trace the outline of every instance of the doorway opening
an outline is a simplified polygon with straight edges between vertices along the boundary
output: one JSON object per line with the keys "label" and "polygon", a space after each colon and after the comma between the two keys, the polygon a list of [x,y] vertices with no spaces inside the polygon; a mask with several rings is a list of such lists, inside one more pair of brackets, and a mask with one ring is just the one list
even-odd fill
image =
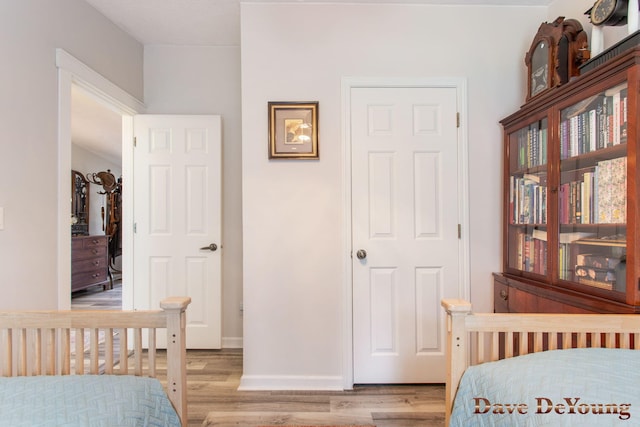
{"label": "doorway opening", "polygon": [[71,89],[71,166],[72,170],[71,241],[71,308],[85,309],[92,308],[122,309],[122,194],[124,189],[122,177],[122,115],[103,105],[74,83]]}

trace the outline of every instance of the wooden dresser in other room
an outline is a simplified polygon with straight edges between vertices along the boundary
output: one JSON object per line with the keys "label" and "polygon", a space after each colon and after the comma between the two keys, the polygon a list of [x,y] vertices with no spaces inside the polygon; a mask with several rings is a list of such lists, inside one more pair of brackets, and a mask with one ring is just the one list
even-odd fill
{"label": "wooden dresser in other room", "polygon": [[101,284],[105,286],[109,284],[108,257],[108,251],[107,247],[108,241],[107,236],[99,235],[91,235],[89,236],[76,236],[72,237],[72,292],[84,289],[93,286]]}

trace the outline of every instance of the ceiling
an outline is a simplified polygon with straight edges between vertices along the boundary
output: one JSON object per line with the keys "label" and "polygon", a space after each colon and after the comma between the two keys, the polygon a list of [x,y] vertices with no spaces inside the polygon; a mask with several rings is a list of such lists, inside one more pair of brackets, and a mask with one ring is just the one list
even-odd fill
{"label": "ceiling", "polygon": [[122,29],[143,44],[199,45],[214,46],[238,46],[240,42],[240,0],[85,0],[96,9]]}
{"label": "ceiling", "polygon": [[[186,45],[207,46],[240,46],[240,2],[246,0],[84,0],[98,11],[142,44]],[[121,117],[104,107],[79,90],[75,90],[72,99],[72,136],[75,143],[112,161],[120,164],[121,154]],[[311,0],[315,3],[398,3],[464,5],[503,5],[546,6],[554,0]],[[301,3],[309,0],[279,0],[279,2]],[[253,3],[260,2],[272,2],[272,0],[249,0]]]}
{"label": "ceiling", "polygon": [[[240,4],[242,0],[84,0],[122,29],[143,44],[197,45],[216,46],[240,46]],[[464,5],[531,5],[546,6],[553,0],[279,0],[278,3],[298,3],[309,1],[316,3],[398,3]],[[251,3],[268,3],[274,0],[250,0]]]}
{"label": "ceiling", "polygon": [[121,115],[102,105],[74,84],[72,88],[71,113],[71,125],[72,143],[98,155],[116,164],[120,164],[122,155],[122,119]]}

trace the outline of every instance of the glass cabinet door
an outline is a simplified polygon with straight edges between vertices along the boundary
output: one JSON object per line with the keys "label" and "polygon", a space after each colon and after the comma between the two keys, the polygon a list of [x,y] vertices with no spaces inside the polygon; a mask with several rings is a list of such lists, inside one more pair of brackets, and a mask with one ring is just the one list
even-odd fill
{"label": "glass cabinet door", "polygon": [[507,247],[507,269],[543,275],[547,274],[547,159],[548,119],[544,118],[516,131],[508,134],[509,154],[509,185]]}
{"label": "glass cabinet door", "polygon": [[561,111],[559,135],[560,139],[560,179],[558,191],[559,247],[558,258],[558,279],[574,282],[595,289],[613,292],[626,292],[626,234],[627,170],[627,85],[624,83],[590,97]]}

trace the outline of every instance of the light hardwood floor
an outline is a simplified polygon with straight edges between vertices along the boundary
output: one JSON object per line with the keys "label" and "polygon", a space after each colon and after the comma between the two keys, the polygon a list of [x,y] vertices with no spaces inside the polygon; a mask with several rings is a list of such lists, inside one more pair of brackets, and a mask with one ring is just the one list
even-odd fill
{"label": "light hardwood floor", "polygon": [[244,427],[255,427],[267,425],[293,425],[316,426],[359,424],[380,427],[427,427],[444,425],[444,385],[356,386],[353,391],[333,392],[301,391],[238,391],[242,369],[242,350],[200,351],[188,351],[188,398],[189,426]]}
{"label": "light hardwood floor", "polygon": [[[217,351],[189,350],[187,354],[189,427],[201,426],[218,427],[255,427],[267,425],[289,426],[293,425],[318,426],[355,424],[382,427],[428,427],[444,425],[444,385],[392,385],[356,386],[353,391],[334,392],[298,391],[238,391],[242,370],[242,350],[225,349]],[[97,309],[119,309],[118,294],[122,289],[116,284],[113,290],[102,292],[89,291],[78,294],[72,301],[72,308]],[[160,358],[159,368],[164,364]]]}

